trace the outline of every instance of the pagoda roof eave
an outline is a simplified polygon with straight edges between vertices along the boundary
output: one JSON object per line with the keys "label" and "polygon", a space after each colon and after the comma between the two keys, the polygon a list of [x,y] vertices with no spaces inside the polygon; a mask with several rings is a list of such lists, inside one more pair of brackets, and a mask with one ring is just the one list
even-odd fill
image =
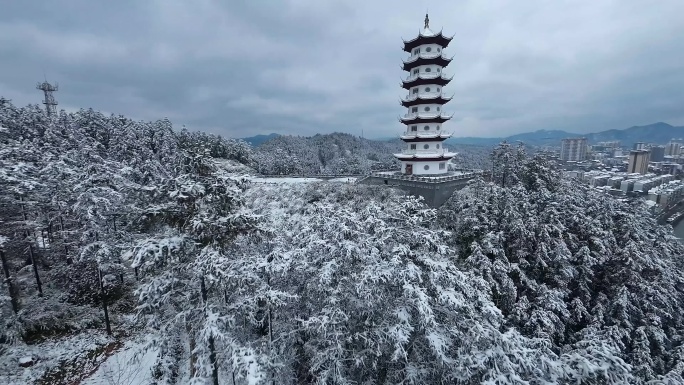
{"label": "pagoda roof eave", "polygon": [[416,161],[435,161],[448,160],[453,158],[458,154],[450,152],[451,153],[437,154],[393,154],[394,157],[400,160],[409,161],[409,160]]}
{"label": "pagoda roof eave", "polygon": [[448,59],[445,55],[441,54],[435,55],[427,55],[423,56],[422,54],[415,57],[407,61],[403,61],[402,70],[406,71],[410,71],[417,66],[435,64],[445,67],[453,60],[453,57]]}
{"label": "pagoda roof eave", "polygon": [[423,32],[419,28],[418,32],[418,36],[417,36],[410,40],[404,40],[404,38],[401,39],[405,46],[408,44],[414,43],[421,39],[426,39],[438,37],[436,38],[442,38],[448,41],[452,40],[456,34],[453,35],[449,37],[445,36],[444,35],[444,28],[443,28],[438,31],[440,32],[434,33],[434,32],[430,35],[423,34]]}
{"label": "pagoda roof eave", "polygon": [[441,34],[441,30],[439,35],[431,36],[426,36],[422,35],[408,42],[404,42],[403,52],[411,53],[412,50],[420,45],[429,44],[436,44],[443,48],[448,47],[450,42],[452,38],[449,38]]}
{"label": "pagoda roof eave", "polygon": [[441,73],[440,76],[430,77],[426,77],[421,74],[409,80],[402,80],[402,84],[401,87],[407,90],[415,86],[425,85],[429,84],[433,84],[441,86],[446,86],[453,78],[453,76],[447,78]]}
{"label": "pagoda roof eave", "polygon": [[448,98],[442,96],[442,95],[438,95],[434,97],[418,97],[410,99],[401,99],[400,104],[404,107],[410,107],[416,105],[429,103],[443,105],[447,103],[452,100],[453,96]]}
{"label": "pagoda roof eave", "polygon": [[424,136],[412,135],[404,135],[400,136],[401,140],[407,143],[420,142],[440,142],[450,138],[453,134],[441,134],[439,135]]}
{"label": "pagoda roof eave", "polygon": [[453,114],[449,115],[424,115],[418,114],[408,118],[404,117],[399,118],[400,122],[404,124],[411,124],[432,123],[443,123],[449,120],[453,117]]}

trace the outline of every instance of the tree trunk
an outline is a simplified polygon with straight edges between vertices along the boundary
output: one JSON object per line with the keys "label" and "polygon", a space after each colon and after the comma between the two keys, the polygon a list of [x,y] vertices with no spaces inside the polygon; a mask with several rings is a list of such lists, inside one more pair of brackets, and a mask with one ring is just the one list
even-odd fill
{"label": "tree trunk", "polygon": [[19,306],[16,289],[13,283],[13,280],[10,274],[9,267],[6,260],[4,252],[1,248],[0,251],[0,259],[5,276],[8,287],[12,308],[15,314],[17,314],[19,310]]}
{"label": "tree trunk", "polygon": [[[33,251],[31,240],[29,237],[29,233],[28,229],[25,229],[25,236],[30,239],[28,240],[29,244],[29,251],[30,261],[32,265],[38,289],[39,296],[43,297],[42,285],[39,274],[36,262]],[[27,220],[27,215],[25,210],[23,201],[25,201],[23,197],[20,198],[21,204],[21,209],[23,218],[25,223]],[[26,223],[23,224],[26,225]]]}
{"label": "tree trunk", "polygon": [[106,330],[107,334],[110,335],[112,334],[109,316],[106,300],[103,282],[101,270],[98,265],[98,275],[100,290],[101,301],[104,313]]}
{"label": "tree trunk", "polygon": [[[210,335],[208,339],[210,354],[210,361],[212,365],[212,371],[213,385],[219,385],[218,370],[218,365],[216,357],[215,347],[215,343],[213,335]],[[204,303],[206,310],[207,302],[207,292],[204,277],[202,277],[200,282],[201,286],[201,291],[202,299]]]}
{"label": "tree trunk", "polygon": [[68,246],[66,245],[64,245],[65,259],[67,265],[70,265],[72,263],[72,259],[69,257],[68,250]]}
{"label": "tree trunk", "polygon": [[[35,258],[34,257],[33,248],[31,243],[29,243],[29,251],[30,259],[33,269],[34,274],[38,288],[39,296],[43,297],[42,283],[39,274]],[[29,242],[31,242],[30,239]]]}
{"label": "tree trunk", "polygon": [[191,327],[189,323],[186,323],[186,330],[188,334],[189,343],[190,357],[190,376],[191,378],[195,376],[196,371],[195,366],[197,360],[194,351],[196,347],[194,336]]}

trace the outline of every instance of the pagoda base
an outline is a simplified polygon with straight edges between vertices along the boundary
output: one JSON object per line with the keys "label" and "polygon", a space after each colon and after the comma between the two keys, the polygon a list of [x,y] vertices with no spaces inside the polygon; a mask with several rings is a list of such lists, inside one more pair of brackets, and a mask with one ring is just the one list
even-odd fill
{"label": "pagoda base", "polygon": [[450,198],[454,191],[459,190],[466,186],[469,181],[484,174],[482,170],[457,170],[442,174],[431,176],[405,175],[398,171],[392,171],[374,172],[367,177],[363,179],[361,183],[375,185],[382,185],[400,188],[405,191],[410,195],[419,196],[423,197],[427,205],[433,208],[438,208]]}

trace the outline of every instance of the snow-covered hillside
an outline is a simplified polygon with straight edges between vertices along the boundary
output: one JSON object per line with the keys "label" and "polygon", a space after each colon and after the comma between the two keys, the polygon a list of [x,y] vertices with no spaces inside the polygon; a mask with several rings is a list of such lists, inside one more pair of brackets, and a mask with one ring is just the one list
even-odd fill
{"label": "snow-covered hillside", "polygon": [[[311,178],[262,178],[254,172],[253,152],[243,143],[201,133],[173,132],[169,121],[137,122],[88,110],[48,118],[38,107],[17,108],[5,102],[0,107],[0,171],[0,244],[3,278],[0,291],[0,382],[48,384],[72,383],[243,384],[568,384],[675,384],[684,383],[684,249],[668,227],[658,226],[646,209],[562,180],[552,162],[503,144],[493,152],[492,183],[477,179],[437,211],[393,188]],[[128,360],[140,351],[139,361]]]}

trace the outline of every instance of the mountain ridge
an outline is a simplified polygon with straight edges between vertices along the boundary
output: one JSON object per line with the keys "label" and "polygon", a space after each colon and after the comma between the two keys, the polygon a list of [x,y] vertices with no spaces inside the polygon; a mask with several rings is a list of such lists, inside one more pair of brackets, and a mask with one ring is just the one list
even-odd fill
{"label": "mountain ridge", "polygon": [[[583,134],[574,133],[562,130],[550,130],[542,129],[531,132],[526,132],[503,137],[488,138],[484,137],[453,137],[445,141],[446,144],[455,144],[487,146],[496,144],[504,140],[508,142],[515,142],[520,141],[530,145],[551,145],[560,144],[561,139],[572,137],[586,137],[590,143],[619,140],[622,145],[630,145],[636,142],[641,142],[665,144],[674,138],[684,138],[684,126],[674,126],[664,122],[658,122],[647,125],[633,126],[622,129],[613,129]],[[269,140],[283,135],[274,133],[266,135],[258,135],[241,139],[256,147]],[[398,139],[398,137],[381,137],[369,139],[375,141],[390,141]]]}
{"label": "mountain ridge", "polygon": [[574,133],[562,130],[539,130],[532,132],[521,133],[505,137],[488,138],[470,137],[460,137],[447,139],[446,143],[472,144],[475,145],[492,145],[505,140],[509,142],[521,141],[533,145],[541,145],[558,144],[562,139],[570,137],[584,137],[588,139],[589,143],[595,143],[603,141],[611,141],[615,140],[620,141],[622,145],[628,145],[637,142],[642,142],[664,144],[675,138],[684,137],[684,126],[675,126],[662,122],[658,122],[652,124],[637,126],[633,126],[623,129],[611,129],[597,132],[582,134]]}

